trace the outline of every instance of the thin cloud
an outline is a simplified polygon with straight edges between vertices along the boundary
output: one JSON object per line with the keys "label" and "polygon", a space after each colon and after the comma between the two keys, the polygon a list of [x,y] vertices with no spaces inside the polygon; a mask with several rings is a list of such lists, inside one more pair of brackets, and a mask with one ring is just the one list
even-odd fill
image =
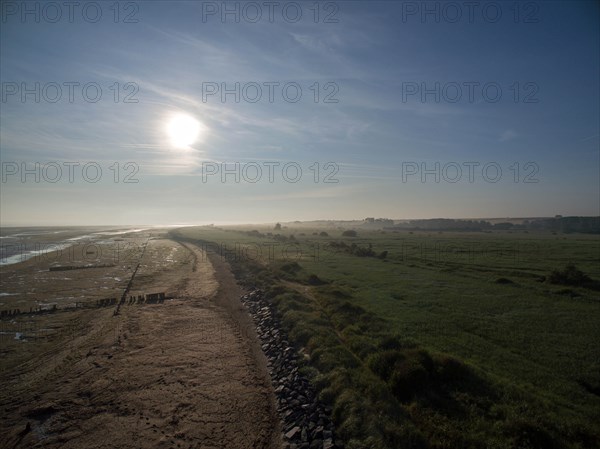
{"label": "thin cloud", "polygon": [[518,137],[518,135],[514,130],[510,129],[508,129],[502,133],[499,139],[500,142],[504,142],[513,140]]}

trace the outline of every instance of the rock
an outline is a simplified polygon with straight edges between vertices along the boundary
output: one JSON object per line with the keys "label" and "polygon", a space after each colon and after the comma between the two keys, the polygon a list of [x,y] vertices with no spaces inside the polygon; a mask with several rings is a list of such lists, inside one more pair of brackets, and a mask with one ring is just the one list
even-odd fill
{"label": "rock", "polygon": [[284,435],[289,440],[293,439],[300,431],[300,427],[296,426],[297,427],[294,427]]}
{"label": "rock", "polygon": [[310,449],[322,449],[323,445],[323,441],[319,439],[314,439],[310,444]]}
{"label": "rock", "polygon": [[276,311],[260,290],[254,290],[241,297],[241,301],[249,312],[255,325],[255,329],[261,343],[261,348],[267,359],[267,365],[277,402],[277,412],[280,417],[286,443],[284,447],[290,449],[334,449],[342,446],[333,443],[333,427],[331,421],[331,408],[325,406],[319,402],[315,390],[306,377],[302,376],[298,370],[298,358],[293,346],[289,342],[285,333],[281,328],[279,319]]}

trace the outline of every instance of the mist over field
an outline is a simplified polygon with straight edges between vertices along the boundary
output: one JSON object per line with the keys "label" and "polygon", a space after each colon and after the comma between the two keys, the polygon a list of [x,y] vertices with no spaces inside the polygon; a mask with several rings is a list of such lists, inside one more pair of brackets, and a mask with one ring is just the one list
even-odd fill
{"label": "mist over field", "polygon": [[60,2],[11,0],[0,2],[0,392],[0,448],[7,448],[440,449],[579,449],[600,447],[600,86],[600,6],[594,1],[453,2],[435,1],[168,1]]}

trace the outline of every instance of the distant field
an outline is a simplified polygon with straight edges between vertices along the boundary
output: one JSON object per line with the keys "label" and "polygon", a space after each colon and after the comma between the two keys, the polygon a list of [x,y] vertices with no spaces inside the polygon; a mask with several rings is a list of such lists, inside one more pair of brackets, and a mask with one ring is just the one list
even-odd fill
{"label": "distant field", "polygon": [[[223,229],[206,227],[177,229],[176,235],[205,242],[205,248],[230,260],[241,279],[269,291],[298,347],[310,354],[306,370],[321,389],[321,396],[333,403],[336,422],[349,447],[421,447],[452,448],[469,447],[560,448],[597,447],[600,441],[600,345],[600,239],[595,235],[496,231],[487,233],[382,231],[358,231],[355,237],[343,235],[343,229],[272,228],[242,227]],[[550,283],[551,271],[564,269],[569,262],[592,279],[581,286]]]}

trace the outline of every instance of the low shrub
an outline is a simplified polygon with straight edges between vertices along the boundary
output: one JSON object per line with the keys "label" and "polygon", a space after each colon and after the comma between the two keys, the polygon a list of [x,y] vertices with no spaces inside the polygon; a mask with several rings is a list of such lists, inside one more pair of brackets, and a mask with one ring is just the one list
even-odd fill
{"label": "low shrub", "polygon": [[572,264],[567,264],[563,270],[556,270],[552,271],[548,279],[550,283],[554,284],[574,286],[583,286],[586,284],[592,282],[591,278],[578,269]]}
{"label": "low shrub", "polygon": [[322,285],[326,284],[326,282],[322,280],[315,274],[310,274],[306,282],[310,285]]}

